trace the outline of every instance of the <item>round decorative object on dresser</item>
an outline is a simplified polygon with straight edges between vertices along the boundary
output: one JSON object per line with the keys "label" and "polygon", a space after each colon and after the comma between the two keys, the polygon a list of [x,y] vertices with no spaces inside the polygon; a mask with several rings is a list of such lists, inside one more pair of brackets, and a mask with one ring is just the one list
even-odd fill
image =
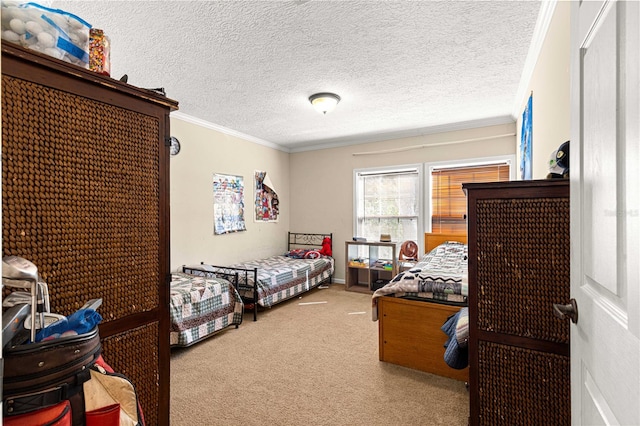
{"label": "round decorative object on dresser", "polygon": [[173,156],[177,155],[180,151],[181,146],[179,141],[176,137],[172,136],[170,138],[170,155]]}

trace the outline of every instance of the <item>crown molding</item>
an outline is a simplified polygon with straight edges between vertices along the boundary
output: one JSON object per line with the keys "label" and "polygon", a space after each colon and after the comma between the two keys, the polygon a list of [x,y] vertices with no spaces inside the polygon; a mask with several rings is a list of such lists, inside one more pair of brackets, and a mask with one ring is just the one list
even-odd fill
{"label": "crown molding", "polygon": [[324,140],[320,142],[299,145],[289,148],[249,135],[176,111],[170,113],[170,117],[194,124],[251,142],[287,153],[295,153],[334,148],[413,137],[477,128],[514,123],[514,118],[508,115],[461,122],[438,125],[415,129],[409,129],[393,132],[385,132],[361,134],[352,136]]}
{"label": "crown molding", "polygon": [[232,136],[257,144],[288,153],[291,151],[287,148],[282,146],[256,137],[219,125],[182,113],[178,111],[170,112],[170,117],[175,118],[190,123],[198,125],[205,128],[217,131],[224,134]]}
{"label": "crown molding", "polygon": [[527,97],[528,89],[530,85],[532,76],[534,71],[554,13],[557,4],[557,0],[548,0],[542,2],[531,43],[527,56],[521,77],[520,82],[514,101],[512,112],[512,116],[516,118],[520,115],[523,103]]}
{"label": "crown molding", "polygon": [[506,124],[516,123],[514,119],[511,115],[500,116],[462,122],[437,125],[415,129],[410,129],[394,132],[376,133],[362,134],[349,137],[331,139],[323,141],[320,143],[301,146],[294,146],[289,151],[293,153],[334,148],[399,139],[442,133]]}

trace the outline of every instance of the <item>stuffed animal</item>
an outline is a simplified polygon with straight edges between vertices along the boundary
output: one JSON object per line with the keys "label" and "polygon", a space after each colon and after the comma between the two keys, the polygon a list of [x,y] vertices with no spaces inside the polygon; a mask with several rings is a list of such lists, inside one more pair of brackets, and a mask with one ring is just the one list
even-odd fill
{"label": "stuffed animal", "polygon": [[331,242],[331,238],[327,237],[325,237],[322,242],[322,247],[319,253],[326,256],[332,256]]}

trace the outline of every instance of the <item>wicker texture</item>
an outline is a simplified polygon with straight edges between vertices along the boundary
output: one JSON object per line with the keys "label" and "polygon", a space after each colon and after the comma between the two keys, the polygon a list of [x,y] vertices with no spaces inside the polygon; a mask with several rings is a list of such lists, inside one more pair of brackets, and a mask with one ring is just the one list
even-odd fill
{"label": "wicker texture", "polygon": [[103,297],[103,304],[100,310],[105,322],[153,309],[159,305],[158,283],[160,274],[159,248],[160,244],[159,167],[159,124],[156,118],[7,76],[2,76],[2,209],[3,255],[17,255],[31,260],[49,286],[52,311],[69,316],[90,298]]}
{"label": "wicker texture", "polygon": [[[52,311],[65,315],[73,313],[89,299],[101,297],[104,303],[99,310],[105,323],[128,315],[151,310],[159,306],[159,220],[159,130],[157,120],[151,117],[3,75],[2,84],[2,207],[3,255],[17,255],[29,259],[37,266],[42,279],[48,283]],[[153,325],[102,339],[105,360],[117,371],[130,378],[139,392],[149,424],[157,424],[158,378],[158,326]]]}
{"label": "wicker texture", "polygon": [[478,291],[478,329],[487,331],[562,343],[569,343],[569,323],[553,315],[553,303],[569,303],[569,238],[569,198],[534,198],[529,199],[482,199],[477,201],[477,237],[478,269],[477,273]]}
{"label": "wicker texture", "polygon": [[479,412],[478,425],[570,425],[570,361],[568,357],[516,347],[503,345],[480,340],[478,370],[479,374],[478,387]]}
{"label": "wicker texture", "polygon": [[[152,323],[141,327],[129,330],[124,333],[110,336],[102,340],[102,348],[105,361],[117,372],[125,375],[134,383],[145,420],[146,425],[158,425],[158,403],[159,399],[157,379],[160,375],[159,362],[158,334],[159,332],[158,323]],[[149,380],[150,376],[157,380]]]}

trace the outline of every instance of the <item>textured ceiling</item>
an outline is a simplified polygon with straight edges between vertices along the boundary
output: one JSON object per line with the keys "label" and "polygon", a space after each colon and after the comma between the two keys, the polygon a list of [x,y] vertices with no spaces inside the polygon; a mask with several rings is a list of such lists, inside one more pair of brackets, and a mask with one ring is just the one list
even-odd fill
{"label": "textured ceiling", "polygon": [[[76,14],[109,35],[112,45],[112,77],[118,78],[127,73],[131,85],[148,88],[164,87],[168,97],[179,101],[180,114],[261,143],[274,144],[283,149],[293,151],[428,133],[430,129],[468,122],[505,122],[510,119],[541,5],[539,1],[291,1],[51,1],[49,5]],[[334,111],[323,116],[311,107],[307,98],[315,92],[336,92],[343,99]]]}

